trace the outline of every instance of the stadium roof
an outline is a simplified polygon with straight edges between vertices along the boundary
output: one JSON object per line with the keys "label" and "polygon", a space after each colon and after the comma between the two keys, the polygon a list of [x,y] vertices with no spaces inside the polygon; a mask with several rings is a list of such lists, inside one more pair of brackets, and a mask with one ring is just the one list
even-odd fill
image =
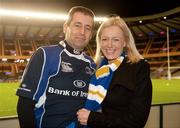
{"label": "stadium roof", "polygon": [[[62,27],[64,20],[56,18],[44,19],[45,18],[40,19],[38,14],[36,13],[39,13],[34,11],[31,18],[30,16],[25,14],[24,16],[14,16],[15,12],[15,11],[12,10],[15,8],[11,9],[10,15],[0,15],[0,37],[5,38],[14,38],[35,39],[39,39],[43,38],[50,39],[54,39],[63,38],[64,33],[63,35]],[[180,36],[180,6],[164,12],[163,12],[150,15],[134,17],[126,17],[124,18],[127,23],[129,26],[136,40],[142,40],[152,38],[165,38],[166,36],[167,27],[172,38],[179,38]],[[45,13],[49,13],[53,14],[54,13],[47,10],[41,10],[40,15],[44,15]],[[100,22],[96,22],[98,27]],[[33,11],[31,10],[25,10],[26,12],[29,11]],[[57,13],[57,12],[54,14],[60,14],[61,12]],[[0,11],[0,14],[4,13],[2,12]],[[37,15],[35,18],[32,16],[36,16],[34,15]],[[21,11],[23,10],[17,9]]]}
{"label": "stadium roof", "polygon": [[[80,5],[85,6],[91,8],[95,12],[96,16],[101,16],[105,17],[111,14],[117,14],[124,18],[127,23],[130,27],[132,32],[134,35],[135,39],[147,39],[156,37],[161,38],[166,37],[167,26],[169,29],[170,35],[178,39],[180,28],[180,0],[133,0],[135,1],[129,0],[12,0],[2,0],[0,3],[0,9],[9,9],[13,11],[10,13],[12,14],[16,13],[13,10],[24,11],[33,11],[34,13],[33,15],[39,12],[41,13],[62,14],[67,14],[67,11],[73,6]],[[7,38],[25,38],[29,39],[41,38],[53,39],[58,38],[63,36],[62,29],[63,20],[58,20],[57,18],[45,19],[32,18],[28,16],[21,17],[7,16],[0,16],[0,37]]]}

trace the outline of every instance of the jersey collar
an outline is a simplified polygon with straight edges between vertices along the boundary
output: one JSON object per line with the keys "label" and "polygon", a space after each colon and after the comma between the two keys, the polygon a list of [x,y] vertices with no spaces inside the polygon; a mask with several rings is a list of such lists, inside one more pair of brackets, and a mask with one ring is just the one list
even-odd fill
{"label": "jersey collar", "polygon": [[66,40],[62,41],[60,41],[60,45],[61,45],[65,48],[67,48],[65,49],[71,53],[72,54],[79,55],[83,52],[81,51],[77,51],[79,50],[74,49],[68,44]]}

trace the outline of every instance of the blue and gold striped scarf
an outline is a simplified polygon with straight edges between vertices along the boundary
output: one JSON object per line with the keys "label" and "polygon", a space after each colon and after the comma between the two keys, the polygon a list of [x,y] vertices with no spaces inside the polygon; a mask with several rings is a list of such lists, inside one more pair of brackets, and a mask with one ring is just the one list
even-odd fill
{"label": "blue and gold striped scarf", "polygon": [[113,76],[114,71],[119,67],[122,62],[124,58],[122,55],[112,62],[113,63],[108,64],[106,59],[103,59],[101,66],[92,77],[89,86],[89,88],[87,100],[84,108],[85,108],[92,111],[96,111],[101,108],[101,104],[105,97],[107,92],[107,90],[109,86]]}

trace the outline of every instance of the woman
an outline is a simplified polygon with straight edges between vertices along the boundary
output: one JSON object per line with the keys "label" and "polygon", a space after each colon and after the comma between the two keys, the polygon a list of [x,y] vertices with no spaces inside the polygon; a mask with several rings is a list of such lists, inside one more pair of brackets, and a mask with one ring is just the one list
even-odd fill
{"label": "woman", "polygon": [[[143,128],[148,118],[149,113],[151,105],[152,93],[152,85],[150,77],[150,67],[146,60],[140,55],[136,48],[135,44],[134,39],[129,29],[124,20],[117,16],[110,18],[101,25],[98,30],[96,39],[97,43],[96,62],[99,63],[100,67],[92,79],[89,89],[88,98],[85,108],[81,109],[77,112],[78,120],[80,124],[89,126],[92,128]],[[100,108],[101,104],[101,112],[95,111]],[[123,55],[125,51],[126,55]],[[102,59],[102,54],[104,56]],[[115,67],[114,69],[110,67]],[[107,60],[107,66],[106,62]],[[109,67],[109,69],[106,68]]]}

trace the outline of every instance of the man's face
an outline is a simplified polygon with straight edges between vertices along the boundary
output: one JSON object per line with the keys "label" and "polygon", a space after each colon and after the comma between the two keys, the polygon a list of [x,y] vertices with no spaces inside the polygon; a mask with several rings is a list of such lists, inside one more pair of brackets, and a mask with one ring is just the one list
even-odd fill
{"label": "man's face", "polygon": [[78,50],[82,50],[86,47],[90,40],[92,36],[93,19],[92,17],[88,15],[84,15],[84,14],[80,12],[75,12],[73,16],[72,21],[71,21],[69,26],[66,24],[64,24],[64,29],[63,27],[65,34],[65,39],[71,47]]}

